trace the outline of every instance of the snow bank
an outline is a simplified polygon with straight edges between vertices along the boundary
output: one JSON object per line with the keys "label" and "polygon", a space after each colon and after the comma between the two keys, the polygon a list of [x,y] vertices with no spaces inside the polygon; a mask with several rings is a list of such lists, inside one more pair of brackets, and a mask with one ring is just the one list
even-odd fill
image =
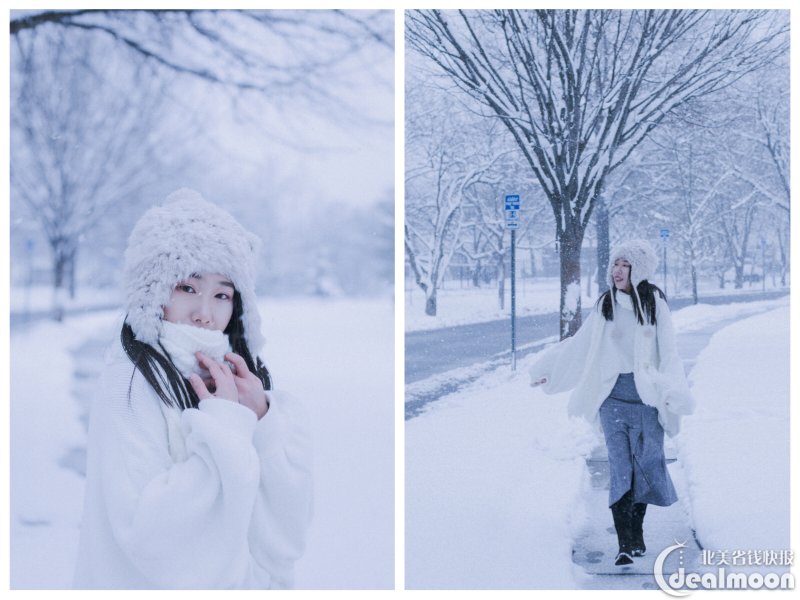
{"label": "snow bank", "polygon": [[705,548],[720,550],[781,550],[789,548],[789,436],[789,306],[745,319],[718,332],[699,356],[690,378],[698,406],[695,414],[685,419],[682,433],[676,440],[687,477],[697,538]]}
{"label": "snow bank", "polygon": [[585,473],[584,459],[598,440],[583,422],[569,419],[566,414],[566,394],[548,396],[529,387],[526,373],[534,357],[518,362],[518,372],[512,373],[505,367],[489,374],[463,390],[433,404],[423,415],[406,422],[406,566],[406,589],[492,589],[575,588],[570,566],[572,530],[583,518],[573,513]]}
{"label": "snow bank", "polygon": [[788,306],[789,296],[784,296],[773,300],[764,300],[752,302],[735,302],[727,304],[706,304],[702,303],[685,307],[673,313],[673,323],[676,329],[684,333],[706,328],[716,323],[733,319],[739,319],[779,307]]}

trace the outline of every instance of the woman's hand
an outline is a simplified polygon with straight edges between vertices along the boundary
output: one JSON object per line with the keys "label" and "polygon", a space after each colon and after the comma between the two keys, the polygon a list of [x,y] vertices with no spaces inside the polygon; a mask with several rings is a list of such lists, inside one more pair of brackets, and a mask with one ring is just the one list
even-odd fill
{"label": "woman's hand", "polygon": [[258,419],[261,419],[266,413],[269,408],[266,395],[261,380],[247,368],[246,361],[239,355],[231,352],[225,355],[225,359],[233,364],[235,368],[235,373],[232,377],[237,390],[239,403],[249,408],[254,411]]}
{"label": "woman's hand", "polygon": [[212,381],[204,381],[198,374],[193,374],[189,377],[189,381],[200,400],[215,396],[213,397],[223,398],[235,402],[239,401],[238,387],[235,382],[235,378],[229,366],[224,363],[219,363],[207,356],[201,352],[197,352],[195,355],[201,365],[209,371]]}

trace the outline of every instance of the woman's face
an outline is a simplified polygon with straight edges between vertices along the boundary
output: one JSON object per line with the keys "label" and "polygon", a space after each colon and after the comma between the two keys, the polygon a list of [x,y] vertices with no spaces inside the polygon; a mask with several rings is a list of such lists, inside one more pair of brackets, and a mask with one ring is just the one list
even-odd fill
{"label": "woman's face", "polygon": [[233,303],[234,287],[232,282],[224,275],[217,273],[205,273],[196,273],[185,279],[178,282],[171,294],[170,298],[164,309],[164,319],[173,323],[190,325],[212,330],[218,330],[222,331],[227,327],[233,312]]}
{"label": "woman's face", "polygon": [[622,258],[615,260],[612,270],[612,277],[616,288],[621,291],[630,292],[630,273],[631,265],[626,259]]}

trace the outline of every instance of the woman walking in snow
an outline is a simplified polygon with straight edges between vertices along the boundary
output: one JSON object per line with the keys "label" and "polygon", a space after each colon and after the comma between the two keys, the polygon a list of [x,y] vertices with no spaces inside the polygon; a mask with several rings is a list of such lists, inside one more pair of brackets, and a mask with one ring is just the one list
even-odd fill
{"label": "woman walking in snow", "polygon": [[271,376],[257,354],[263,344],[254,288],[256,239],[226,212],[190,190],[181,189],[170,196],[164,205],[149,209],[134,227],[125,256],[126,314],[120,338],[107,359],[100,390],[91,407],[84,512],[75,581],[76,588],[134,589],[143,588],[284,588],[292,586],[294,563],[303,552],[312,503],[311,453],[301,409],[293,398],[273,390]]}
{"label": "woman walking in snow", "polygon": [[655,273],[658,258],[649,243],[643,240],[632,240],[615,248],[610,255],[608,275],[609,290],[601,295],[594,309],[577,333],[549,349],[530,370],[532,386],[542,385],[548,395],[575,389],[570,397],[569,413],[601,424],[607,448],[610,471],[609,503],[619,543],[615,565],[626,565],[645,553],[643,521],[647,505],[669,506],[678,499],[666,465],[663,443],[665,430],[671,437],[679,431],[680,416],[693,412],[694,403],[677,350],[670,313],[663,292],[647,280]]}

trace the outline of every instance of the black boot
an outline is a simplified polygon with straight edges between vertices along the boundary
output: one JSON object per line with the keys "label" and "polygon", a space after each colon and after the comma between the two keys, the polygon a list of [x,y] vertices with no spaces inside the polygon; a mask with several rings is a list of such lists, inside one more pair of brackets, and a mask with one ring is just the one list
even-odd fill
{"label": "black boot", "polygon": [[643,537],[643,521],[647,507],[647,503],[634,503],[631,512],[632,516],[631,555],[635,557],[645,556],[646,548]]}
{"label": "black boot", "polygon": [[619,549],[615,562],[616,567],[633,563],[632,554],[632,505],[630,493],[629,491],[615,503],[610,506],[618,539]]}

